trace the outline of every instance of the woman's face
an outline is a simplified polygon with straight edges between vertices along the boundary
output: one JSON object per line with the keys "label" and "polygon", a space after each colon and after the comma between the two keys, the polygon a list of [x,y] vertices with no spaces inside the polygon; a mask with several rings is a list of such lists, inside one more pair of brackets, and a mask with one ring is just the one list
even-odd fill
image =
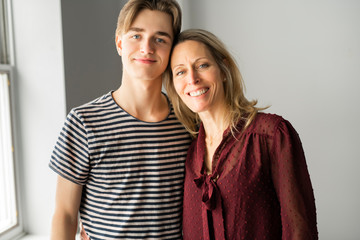
{"label": "woman's face", "polygon": [[194,112],[201,113],[208,111],[216,111],[219,107],[224,106],[225,100],[223,83],[224,78],[218,65],[205,45],[199,42],[191,40],[188,40],[177,45],[174,49],[171,58],[171,68],[173,76],[173,81],[175,89],[177,93],[185,104]]}

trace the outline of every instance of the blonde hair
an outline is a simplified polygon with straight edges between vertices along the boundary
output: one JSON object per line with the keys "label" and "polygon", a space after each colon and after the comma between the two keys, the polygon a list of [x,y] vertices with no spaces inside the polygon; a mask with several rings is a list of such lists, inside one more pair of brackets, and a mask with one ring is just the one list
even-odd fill
{"label": "blonde hair", "polygon": [[120,36],[125,33],[130,29],[131,25],[139,12],[145,9],[156,11],[160,11],[169,14],[172,18],[172,22],[173,34],[175,38],[180,32],[181,28],[182,16],[181,9],[178,3],[174,0],[129,0],[124,6],[120,12],[117,23],[117,27],[115,32],[115,36]]}
{"label": "blonde hair", "polygon": [[[226,80],[224,82],[225,101],[228,107],[228,114],[224,117],[229,123],[231,128],[231,132],[237,131],[236,127],[239,121],[243,120],[245,123],[243,130],[247,128],[255,117],[258,111],[266,109],[255,107],[258,100],[248,101],[244,94],[245,86],[240,72],[236,62],[228,51],[223,43],[213,34],[205,30],[199,29],[191,29],[181,32],[173,46],[186,41],[191,40],[196,41],[204,44],[215,60],[222,73]],[[169,97],[173,105],[174,111],[178,118],[193,137],[197,136],[200,119],[198,115],[190,110],[182,101],[174,88],[172,72],[169,64],[164,76],[165,86]]]}

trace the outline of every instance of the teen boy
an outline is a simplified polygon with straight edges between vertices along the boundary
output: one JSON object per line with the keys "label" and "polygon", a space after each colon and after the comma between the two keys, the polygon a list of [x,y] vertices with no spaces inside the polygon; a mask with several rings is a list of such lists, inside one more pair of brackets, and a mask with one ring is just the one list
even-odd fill
{"label": "teen boy", "polygon": [[166,68],[174,39],[181,30],[181,11],[179,5],[173,0],[129,0],[120,13],[116,33],[116,46],[123,63],[122,84],[118,89],[82,106],[73,109],[68,115],[52,155],[49,167],[59,174],[57,183],[55,211],[52,224],[52,239],[75,239],[79,211],[82,227],[82,235],[87,239],[181,239],[181,213],[185,155],[191,139],[176,118],[167,97],[161,92],[162,75]]}

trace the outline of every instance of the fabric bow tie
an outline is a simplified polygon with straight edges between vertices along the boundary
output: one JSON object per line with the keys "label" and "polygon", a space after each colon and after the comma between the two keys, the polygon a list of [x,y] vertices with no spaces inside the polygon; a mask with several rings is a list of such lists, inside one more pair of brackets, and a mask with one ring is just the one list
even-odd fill
{"label": "fabric bow tie", "polygon": [[213,176],[211,175],[203,174],[198,178],[194,179],[194,181],[197,187],[202,190],[202,201],[205,205],[208,210],[214,210],[216,207],[216,197],[217,187],[216,182],[217,178],[213,178]]}

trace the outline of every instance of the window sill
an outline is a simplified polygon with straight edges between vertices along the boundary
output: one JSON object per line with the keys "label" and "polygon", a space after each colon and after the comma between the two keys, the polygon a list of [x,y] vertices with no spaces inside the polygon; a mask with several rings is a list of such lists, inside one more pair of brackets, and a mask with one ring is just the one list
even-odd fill
{"label": "window sill", "polygon": [[[41,235],[33,235],[29,234],[31,235],[26,235],[19,238],[18,240],[49,240],[49,236]],[[78,234],[76,237],[76,240],[80,240],[80,236]]]}
{"label": "window sill", "polygon": [[26,235],[22,237],[17,240],[43,240],[47,239],[48,240],[49,238],[49,236],[33,235]]}

